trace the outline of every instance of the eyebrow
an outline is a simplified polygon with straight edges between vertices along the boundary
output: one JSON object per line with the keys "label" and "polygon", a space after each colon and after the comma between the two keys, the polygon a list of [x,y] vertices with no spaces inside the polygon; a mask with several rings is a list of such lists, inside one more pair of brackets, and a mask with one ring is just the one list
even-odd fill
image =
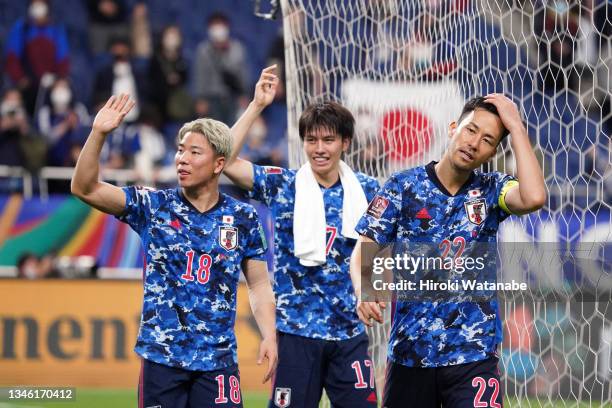
{"label": "eyebrow", "polygon": [[[465,126],[472,126],[478,130],[480,130],[480,127],[473,122],[467,122],[469,123]],[[483,135],[483,139],[484,137],[488,137],[494,140],[496,140],[496,138],[492,135],[488,133],[486,133]]]}
{"label": "eyebrow", "polygon": [[[203,149],[203,147],[195,145],[191,145],[189,146],[188,147],[188,148],[195,149],[201,149],[199,150]],[[185,148],[185,144],[181,142],[181,143],[178,144],[178,148],[179,147]]]}
{"label": "eyebrow", "polygon": [[306,134],[305,138],[306,137],[314,137],[314,138],[318,137],[322,138],[326,138],[330,137],[334,138],[339,135],[337,135],[333,133],[319,135],[311,133],[310,134]]}

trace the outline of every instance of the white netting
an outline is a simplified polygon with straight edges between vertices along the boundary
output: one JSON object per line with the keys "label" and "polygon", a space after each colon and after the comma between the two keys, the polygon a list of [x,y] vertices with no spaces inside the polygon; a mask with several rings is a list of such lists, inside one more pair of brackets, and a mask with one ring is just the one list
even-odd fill
{"label": "white netting", "polygon": [[[612,257],[605,244],[612,240],[610,204],[612,200],[611,115],[610,106],[612,70],[611,31],[612,4],[606,0],[567,1],[511,0],[483,1],[451,0],[282,0],[286,55],[290,165],[295,168],[305,161],[297,132],[298,117],[306,105],[317,100],[338,99],[354,113],[357,123],[356,136],[346,161],[355,168],[384,181],[393,171],[439,158],[445,147],[448,123],[455,119],[466,99],[495,91],[511,95],[523,113],[535,150],[544,170],[549,197],[546,207],[535,215],[507,220],[500,232],[500,241],[531,243],[533,255],[541,260],[511,272],[527,277],[535,291],[503,301],[504,335],[501,360],[506,400],[510,405],[541,406],[552,403],[571,407],[578,401],[612,404],[611,379],[612,304],[600,294],[612,289],[610,269]],[[381,388],[385,362],[387,325],[369,333]],[[487,169],[513,173],[515,164],[507,142]],[[577,300],[566,293],[589,294],[596,289],[598,299]],[[542,255],[560,254],[542,267]]]}

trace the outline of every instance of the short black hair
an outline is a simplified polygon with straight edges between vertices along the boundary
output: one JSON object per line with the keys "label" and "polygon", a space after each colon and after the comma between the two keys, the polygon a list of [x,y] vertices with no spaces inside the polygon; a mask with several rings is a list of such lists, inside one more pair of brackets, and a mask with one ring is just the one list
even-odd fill
{"label": "short black hair", "polygon": [[340,135],[343,139],[347,138],[351,141],[354,134],[355,120],[351,112],[339,103],[331,100],[326,102],[320,102],[309,105],[303,112],[299,120],[299,137],[303,140],[308,132],[319,129],[328,129]]}
{"label": "short black hair", "polygon": [[[485,97],[481,96],[477,96],[467,101],[463,107],[462,111],[458,119],[457,123],[459,124],[468,114],[477,109],[482,109],[494,114],[500,116],[496,106],[491,103],[485,102]],[[509,134],[509,131],[503,126],[503,130],[500,142]]]}
{"label": "short black hair", "polygon": [[207,26],[211,25],[213,23],[224,23],[224,24],[229,26],[231,24],[227,15],[221,12],[212,12],[214,13],[210,14],[207,20]]}

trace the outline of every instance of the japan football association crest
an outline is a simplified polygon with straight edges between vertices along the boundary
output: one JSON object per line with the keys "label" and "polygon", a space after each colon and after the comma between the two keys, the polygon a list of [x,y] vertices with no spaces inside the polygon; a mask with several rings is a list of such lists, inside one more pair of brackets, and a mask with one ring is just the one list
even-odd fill
{"label": "japan football association crest", "polygon": [[232,250],[237,247],[238,239],[238,230],[236,227],[228,226],[221,226],[219,230],[219,243],[224,249],[228,250]]}
{"label": "japan football association crest", "polygon": [[291,402],[291,388],[283,388],[277,387],[275,390],[275,395],[274,400],[275,406],[280,408],[289,407]]}
{"label": "japan football association crest", "polygon": [[465,202],[465,207],[468,218],[471,223],[478,225],[482,224],[486,218],[487,212],[486,202],[484,198],[479,198]]}

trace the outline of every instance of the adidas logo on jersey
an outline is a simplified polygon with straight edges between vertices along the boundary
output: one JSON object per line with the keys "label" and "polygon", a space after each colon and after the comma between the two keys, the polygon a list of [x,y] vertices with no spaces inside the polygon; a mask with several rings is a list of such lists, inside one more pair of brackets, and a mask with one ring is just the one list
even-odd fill
{"label": "adidas logo on jersey", "polygon": [[428,211],[426,207],[424,207],[416,214],[415,218],[420,220],[421,222],[420,228],[424,230],[428,229],[430,226],[429,222],[432,218]]}

